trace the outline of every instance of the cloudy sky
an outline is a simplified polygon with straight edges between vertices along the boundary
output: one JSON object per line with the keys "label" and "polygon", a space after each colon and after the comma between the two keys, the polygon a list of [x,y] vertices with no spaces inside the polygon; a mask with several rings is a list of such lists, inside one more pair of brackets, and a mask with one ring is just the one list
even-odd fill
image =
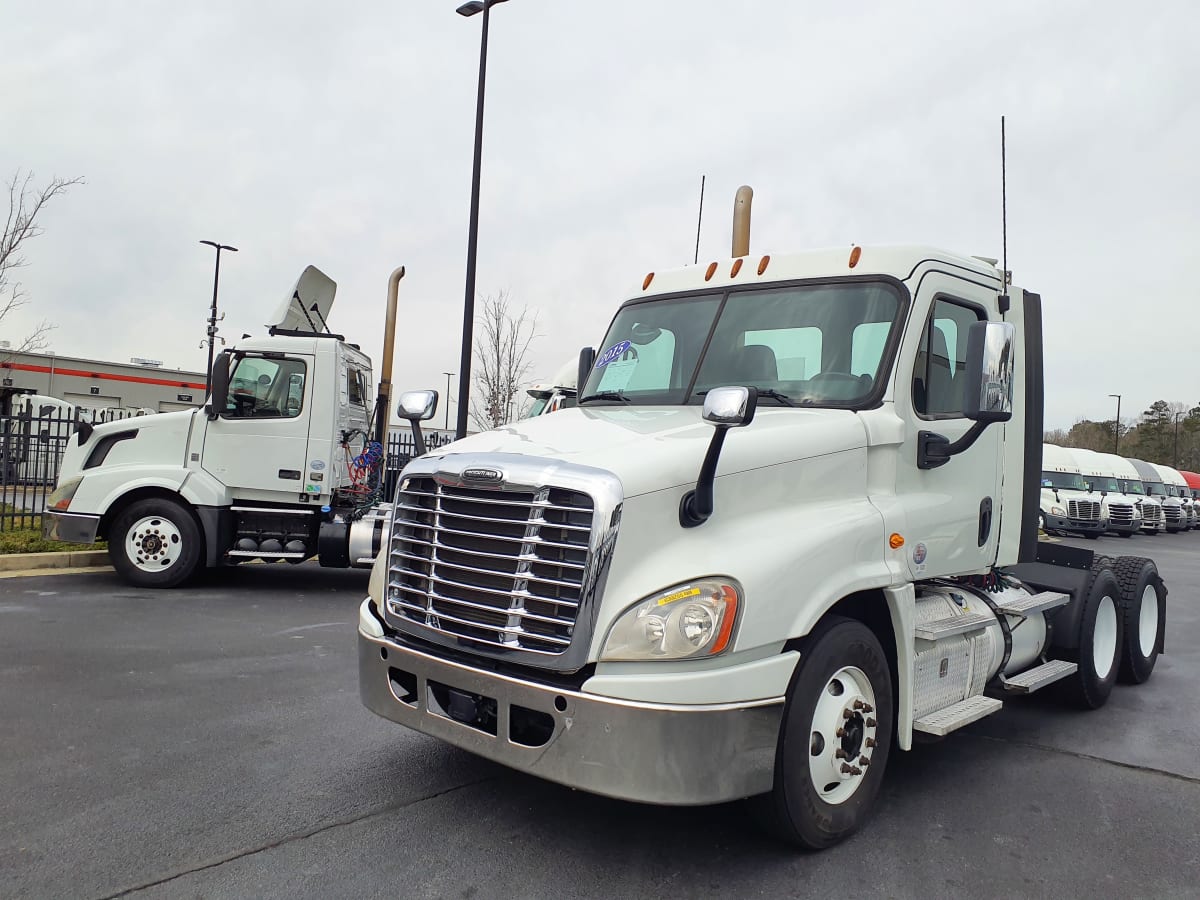
{"label": "cloudy sky", "polygon": [[[701,260],[728,256],[732,196],[741,182],[755,186],[754,253],[861,243],[930,243],[973,254],[1000,257],[999,117],[1008,122],[1009,261],[1016,283],[1042,293],[1047,309],[1047,427],[1067,427],[1079,417],[1112,418],[1115,392],[1131,416],[1157,399],[1200,403],[1194,318],[1197,279],[1185,273],[1200,244],[1200,3],[1164,0],[1142,6],[1105,0],[821,4],[801,2],[511,0],[493,11],[490,41],[478,280],[481,296],[504,290],[538,316],[534,375],[548,377],[582,345],[598,342],[618,301],[646,272],[692,262],[701,174],[708,176]],[[0,170],[86,178],[48,210],[22,278],[32,303],[0,328],[11,340],[41,317],[57,323],[51,346],[57,353],[120,360],[143,355],[186,370],[203,368],[201,342],[211,294],[212,251],[196,242],[212,238],[241,248],[222,260],[222,334],[258,333],[305,264],[314,263],[340,283],[331,325],[380,359],[387,276],[405,264],[394,378],[397,387],[445,386],[444,372],[458,370],[480,20],[455,16],[456,0],[320,3],[0,1],[6,47],[0,61]]]}

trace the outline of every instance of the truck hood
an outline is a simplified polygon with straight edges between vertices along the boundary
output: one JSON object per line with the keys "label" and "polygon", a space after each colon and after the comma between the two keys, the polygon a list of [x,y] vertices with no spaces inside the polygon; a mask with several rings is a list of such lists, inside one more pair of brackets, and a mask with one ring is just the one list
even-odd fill
{"label": "truck hood", "polygon": [[[568,409],[475,435],[431,451],[425,458],[444,458],[453,466],[452,457],[463,454],[512,454],[549,458],[610,471],[620,479],[626,498],[695,482],[715,427],[703,420],[700,406],[692,407],[660,407]],[[719,476],[865,447],[867,434],[857,414],[849,410],[760,408],[748,427],[732,429],[725,441],[718,469]]]}
{"label": "truck hood", "polygon": [[164,464],[182,466],[186,455],[187,442],[193,418],[202,412],[197,409],[155,414],[110,422],[95,426],[86,441],[81,445],[75,436],[68,441],[60,472],[60,480],[79,472],[94,448],[107,437],[128,432],[136,432],[136,437],[117,443],[106,457],[104,464],[110,466],[132,460],[146,464]]}

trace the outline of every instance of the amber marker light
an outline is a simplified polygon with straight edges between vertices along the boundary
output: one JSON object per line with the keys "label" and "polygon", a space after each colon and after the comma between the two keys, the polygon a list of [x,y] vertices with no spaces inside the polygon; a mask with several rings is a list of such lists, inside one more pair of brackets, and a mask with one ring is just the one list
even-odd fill
{"label": "amber marker light", "polygon": [[770,262],[770,255],[764,255],[761,259],[757,271],[757,275],[763,275]]}
{"label": "amber marker light", "polygon": [[706,272],[705,279],[707,281],[711,280],[714,275],[718,265],[718,263],[714,261],[708,267]]}
{"label": "amber marker light", "polygon": [[852,268],[856,267],[861,257],[861,247],[855,245],[850,252],[849,261],[849,267]]}
{"label": "amber marker light", "polygon": [[901,548],[905,542],[903,536],[897,533],[892,533],[889,539],[889,546],[894,550]]}
{"label": "amber marker light", "polygon": [[648,289],[654,278],[655,274],[654,272],[650,272],[644,278],[642,290],[644,291]]}
{"label": "amber marker light", "polygon": [[739,257],[734,262],[731,269],[730,276],[731,278],[736,277],[740,270],[743,262],[743,259]]}
{"label": "amber marker light", "polygon": [[738,600],[737,593],[731,585],[722,585],[722,593],[726,599],[725,613],[723,617],[720,629],[713,647],[709,650],[709,655],[718,654],[725,650],[730,640],[735,622],[737,612]]}

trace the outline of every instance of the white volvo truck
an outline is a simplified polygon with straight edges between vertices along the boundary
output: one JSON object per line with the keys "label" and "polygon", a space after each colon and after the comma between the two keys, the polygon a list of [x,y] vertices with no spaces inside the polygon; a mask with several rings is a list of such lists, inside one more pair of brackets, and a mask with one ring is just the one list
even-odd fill
{"label": "white volvo truck", "polygon": [[299,563],[316,555],[322,565],[371,567],[390,516],[390,504],[380,502],[388,385],[396,295],[401,268],[391,278],[380,404],[373,419],[370,360],[359,348],[328,330],[327,321],[336,291],[336,283],[310,265],[283,303],[265,337],[247,338],[217,357],[206,407],[99,425],[80,424],[69,442],[54,493],[49,497],[42,530],[49,539],[86,543],[106,537],[113,566],[126,581],[142,587],[170,587],[182,582],[199,569],[255,559]]}
{"label": "white volvo truck", "polygon": [[1040,498],[1041,526],[1046,532],[1077,534],[1093,540],[1107,530],[1100,493],[1091,490],[1078,462],[1070,449],[1052,444],[1042,444],[1042,474]]}
{"label": "white volvo truck", "polygon": [[[994,264],[923,247],[862,248],[752,256],[737,240],[733,258],[647,276],[616,313],[599,354],[581,353],[580,406],[466,438],[411,461],[402,473],[392,527],[358,616],[361,699],[372,712],[508,766],[583,790],[644,803],[696,805],[750,797],[779,835],[806,848],[828,847],[854,831],[869,813],[893,747],[909,751],[918,735],[941,736],[1000,709],[1005,702],[1054,682],[1086,708],[1104,704],[1119,674],[1135,682],[1149,678],[1162,645],[1166,593],[1152,561],[1131,557],[1113,561],[1037,539],[1042,423],[1042,349],[1040,297],[1006,285]],[[416,420],[434,415],[433,391],[403,398]],[[629,347],[639,348],[636,365],[619,365]]]}
{"label": "white volvo truck", "polygon": [[1142,498],[1125,494],[1117,477],[1117,473],[1106,455],[1086,448],[1070,448],[1068,452],[1078,466],[1091,492],[1099,496],[1101,504],[1101,519],[1107,523],[1107,531],[1127,538],[1143,529]]}

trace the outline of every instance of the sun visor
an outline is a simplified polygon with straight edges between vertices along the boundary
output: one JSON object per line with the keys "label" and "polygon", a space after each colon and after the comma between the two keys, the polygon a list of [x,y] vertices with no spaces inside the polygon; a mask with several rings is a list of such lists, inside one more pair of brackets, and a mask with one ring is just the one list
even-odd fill
{"label": "sun visor", "polygon": [[315,267],[310,265],[303,272],[288,295],[281,304],[272,322],[267,325],[272,331],[325,333],[329,331],[327,323],[336,293],[336,282]]}

